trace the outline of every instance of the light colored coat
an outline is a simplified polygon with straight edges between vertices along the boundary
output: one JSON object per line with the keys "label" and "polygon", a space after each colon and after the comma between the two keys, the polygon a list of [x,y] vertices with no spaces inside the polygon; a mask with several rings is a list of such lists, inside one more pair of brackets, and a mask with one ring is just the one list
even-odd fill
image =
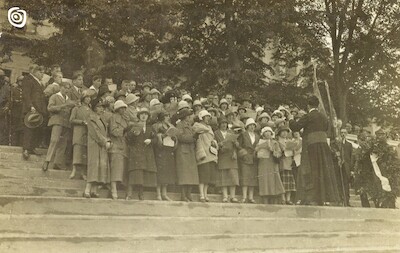
{"label": "light colored coat", "polygon": [[109,183],[110,179],[110,170],[108,162],[108,155],[107,151],[106,146],[107,141],[109,140],[107,136],[107,129],[106,125],[98,115],[92,112],[88,125],[88,152],[87,175],[87,182],[94,182]]}
{"label": "light colored coat", "polygon": [[210,162],[217,162],[218,160],[218,156],[213,154],[210,152],[210,148],[213,142],[217,147],[215,148],[218,149],[218,147],[217,142],[216,142],[214,137],[214,133],[211,127],[211,126],[196,122],[193,126],[193,129],[196,134],[198,134],[198,138],[196,142],[196,157],[197,163],[198,165],[203,164]]}
{"label": "light colored coat", "polygon": [[91,113],[92,113],[91,109],[87,106],[81,105],[83,106],[77,106],[73,109],[71,113],[70,122],[73,127],[73,136],[72,143],[73,145],[77,144],[78,145],[87,146],[87,131],[88,133],[87,127],[84,123],[84,121],[88,122]]}
{"label": "light colored coat", "polygon": [[128,148],[125,136],[125,130],[126,130],[128,126],[128,122],[126,118],[121,116],[121,115],[116,113],[110,118],[109,131],[111,140],[113,144],[110,150],[109,149],[109,153],[113,153],[120,154],[126,157],[128,153]]}
{"label": "light colored coat", "polygon": [[70,120],[71,106],[68,107],[64,107],[65,104],[70,103],[68,96],[67,95],[65,99],[61,94],[62,93],[56,93],[51,96],[49,100],[48,106],[47,108],[50,113],[50,120],[49,118],[48,126],[58,125],[69,128],[70,126]]}

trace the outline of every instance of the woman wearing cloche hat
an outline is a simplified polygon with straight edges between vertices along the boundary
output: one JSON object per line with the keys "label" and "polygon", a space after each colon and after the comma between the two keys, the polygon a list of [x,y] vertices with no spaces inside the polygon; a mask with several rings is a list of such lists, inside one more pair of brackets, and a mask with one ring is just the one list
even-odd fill
{"label": "woman wearing cloche hat", "polygon": [[253,118],[249,118],[246,122],[245,127],[246,131],[242,132],[238,139],[239,143],[239,157],[240,179],[240,184],[242,187],[243,198],[242,201],[244,204],[247,200],[251,203],[255,203],[254,196],[254,188],[258,186],[258,181],[257,177],[258,173],[256,165],[255,147],[259,141],[259,135],[255,132],[256,124]]}
{"label": "woman wearing cloche hat", "polygon": [[111,186],[111,195],[114,200],[118,198],[117,189],[117,184],[123,182],[125,172],[127,164],[128,147],[127,146],[125,133],[128,127],[128,123],[126,115],[127,105],[123,101],[119,100],[114,103],[114,110],[115,112],[110,119],[109,130],[111,140],[113,144],[109,151],[110,156]]}
{"label": "woman wearing cloche hat", "polygon": [[198,167],[199,177],[200,185],[199,183],[200,201],[203,202],[209,202],[207,189],[209,185],[214,185],[216,176],[216,167],[218,159],[218,146],[214,136],[214,133],[210,125],[211,118],[211,114],[206,110],[201,110],[198,115],[200,122],[196,122],[193,126],[193,130],[198,136],[196,144],[196,158]]}
{"label": "woman wearing cloche hat", "polygon": [[151,126],[148,122],[150,114],[148,108],[141,108],[137,114],[139,121],[127,131],[127,140],[129,147],[128,183],[127,200],[131,199],[134,185],[138,188],[138,197],[140,201],[144,199],[143,191],[144,187],[157,187],[157,180],[156,176],[157,170],[154,154],[153,147],[154,134]]}
{"label": "woman wearing cloche hat", "polygon": [[281,151],[278,143],[274,139],[275,134],[271,127],[266,127],[262,128],[261,133],[261,138],[258,145],[256,147],[258,162],[259,195],[263,198],[265,204],[276,204],[280,203],[282,194],[284,194],[285,190],[280,177],[278,164],[274,159],[281,157]]}

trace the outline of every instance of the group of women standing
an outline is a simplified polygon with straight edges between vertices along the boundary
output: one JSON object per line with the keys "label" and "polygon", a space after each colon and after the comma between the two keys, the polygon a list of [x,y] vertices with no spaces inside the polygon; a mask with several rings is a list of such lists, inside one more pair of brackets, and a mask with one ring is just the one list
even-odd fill
{"label": "group of women standing", "polygon": [[[135,109],[135,121],[130,117],[132,113],[127,111],[128,106],[122,98],[113,104],[112,116],[104,117],[107,106],[101,99],[90,103],[91,97],[83,95],[81,106],[74,108],[71,114],[71,122],[74,126],[74,153],[73,162],[74,166],[73,177],[77,169],[87,166],[86,180],[87,184],[83,195],[87,198],[98,197],[97,191],[98,185],[110,185],[110,194],[113,199],[118,199],[118,184],[122,183],[126,189],[126,200],[132,199],[134,190],[137,190],[139,200],[144,200],[144,188],[156,188],[158,200],[171,201],[167,193],[167,185],[179,185],[181,190],[181,200],[186,201],[194,201],[191,194],[193,187],[198,187],[201,202],[209,202],[209,186],[215,186],[221,189],[223,202],[255,203],[255,189],[263,198],[265,203],[291,203],[291,192],[296,191],[294,176],[292,169],[296,168],[293,157],[301,152],[301,138],[288,139],[289,130],[281,124],[276,128],[258,123],[252,118],[240,119],[239,115],[228,111],[218,116],[203,108],[197,109],[196,114],[187,106],[182,106],[173,115],[165,110],[154,112],[145,107]],[[236,189],[240,186],[243,197],[239,200],[236,196]]]}

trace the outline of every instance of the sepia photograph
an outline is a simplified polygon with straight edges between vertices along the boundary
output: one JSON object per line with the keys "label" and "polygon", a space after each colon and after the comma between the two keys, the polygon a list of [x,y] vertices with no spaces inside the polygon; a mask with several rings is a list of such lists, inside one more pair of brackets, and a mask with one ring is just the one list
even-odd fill
{"label": "sepia photograph", "polygon": [[0,0],[0,253],[11,253],[164,253],[258,252],[275,253],[400,253],[400,0],[33,0]]}

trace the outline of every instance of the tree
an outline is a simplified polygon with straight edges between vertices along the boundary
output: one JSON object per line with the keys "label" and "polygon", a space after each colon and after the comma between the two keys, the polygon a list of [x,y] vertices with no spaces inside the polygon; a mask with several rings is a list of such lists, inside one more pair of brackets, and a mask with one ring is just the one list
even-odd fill
{"label": "tree", "polygon": [[[391,105],[399,105],[387,103],[393,100],[392,90],[400,85],[399,78],[400,69],[399,64],[400,56],[398,52],[400,45],[400,6],[398,1],[392,0],[321,0],[317,1],[297,1],[291,19],[281,26],[278,47],[276,57],[290,64],[301,61],[307,64],[313,59],[317,59],[319,63],[319,79],[328,81],[338,115],[344,122],[348,121],[349,108],[358,109],[355,113],[360,113],[365,109],[356,104],[360,99],[372,103]],[[382,93],[390,91],[385,93],[386,101],[382,101]],[[390,114],[394,116],[395,110],[391,108]],[[378,113],[369,116],[382,117]],[[311,73],[304,72],[308,77]],[[285,50],[288,46],[291,50]]]}

